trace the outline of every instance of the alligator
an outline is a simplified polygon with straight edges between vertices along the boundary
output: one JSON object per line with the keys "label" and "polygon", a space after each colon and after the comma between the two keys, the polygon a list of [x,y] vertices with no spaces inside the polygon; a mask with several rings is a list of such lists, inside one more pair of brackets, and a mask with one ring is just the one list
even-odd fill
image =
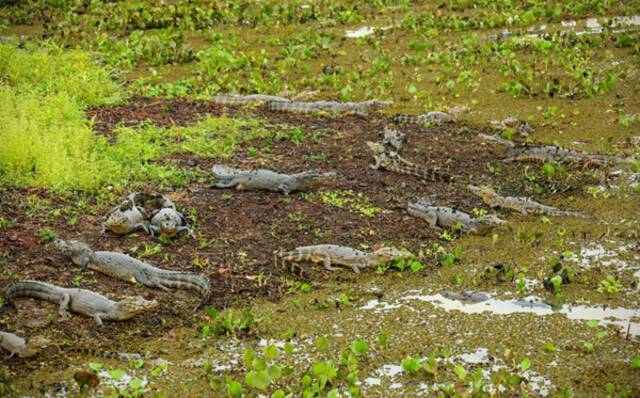
{"label": "alligator", "polygon": [[277,262],[278,258],[285,262],[304,262],[323,263],[325,269],[329,271],[337,270],[333,264],[349,267],[356,273],[360,273],[360,269],[377,266],[396,259],[411,257],[413,255],[406,251],[401,251],[393,247],[383,247],[372,252],[365,252],[348,247],[330,244],[317,245],[298,247],[290,251],[279,251],[273,252]]}
{"label": "alligator", "polygon": [[139,314],[156,307],[158,303],[154,300],[149,301],[138,296],[125,298],[119,301],[114,301],[90,290],[75,288],[65,288],[43,282],[31,280],[13,282],[4,294],[8,303],[15,305],[15,298],[22,297],[30,297],[40,299],[59,304],[58,314],[65,318],[70,316],[68,310],[88,317],[92,317],[98,325],[103,326],[103,321],[121,321],[130,319]]}
{"label": "alligator", "polygon": [[188,224],[183,214],[179,212],[173,207],[165,207],[152,213],[149,229],[152,235],[158,234],[163,237],[171,238],[177,236],[180,232],[186,231],[193,236],[192,228]]}
{"label": "alligator", "polygon": [[352,113],[361,116],[366,116],[369,112],[373,112],[387,106],[391,105],[392,101],[370,100],[369,101],[357,102],[318,101],[313,102],[291,101],[272,101],[267,103],[267,109],[273,111],[278,111],[298,113],[330,112],[334,114],[345,113]]}
{"label": "alligator", "polygon": [[481,197],[486,204],[493,208],[506,208],[518,211],[523,215],[532,214],[542,214],[561,217],[563,216],[588,218],[592,215],[581,211],[573,210],[563,210],[542,204],[525,197],[506,197],[499,195],[494,189],[487,187],[479,187],[468,184],[468,189],[474,194]]}
{"label": "alligator", "polygon": [[422,197],[413,202],[408,202],[408,213],[414,216],[422,219],[428,222],[431,227],[456,228],[469,231],[470,233],[483,235],[487,233],[494,227],[507,222],[493,215],[480,217],[474,217],[464,212],[446,207],[433,206],[433,199]]}
{"label": "alligator", "polygon": [[312,170],[290,175],[264,169],[244,170],[237,169],[224,165],[213,165],[212,172],[217,181],[213,184],[212,188],[225,188],[236,187],[236,189],[261,190],[266,190],[276,192],[280,192],[287,196],[290,192],[300,191],[306,191],[313,185],[326,178],[335,177],[336,173],[322,173]]}
{"label": "alligator", "polygon": [[487,301],[491,299],[491,296],[488,294],[480,291],[472,290],[466,290],[461,292],[445,291],[439,293],[444,297],[451,300],[455,300],[463,302],[477,303]]}
{"label": "alligator", "polygon": [[527,123],[523,122],[512,116],[509,116],[504,119],[500,121],[493,120],[489,124],[496,130],[502,132],[508,129],[515,131],[519,135],[523,137],[527,137],[534,132],[533,128]]}
{"label": "alligator", "polygon": [[36,355],[42,347],[48,344],[48,340],[41,337],[32,338],[28,343],[22,338],[12,333],[0,331],[0,347],[9,352],[10,353],[6,359],[9,359],[16,355],[21,358],[27,358]]}
{"label": "alligator", "polygon": [[147,215],[145,209],[136,204],[137,194],[132,192],[125,201],[111,210],[103,217],[103,221],[101,225],[101,232],[104,233],[107,229],[116,234],[121,235],[129,234],[141,230],[149,234],[151,233],[147,219]]}
{"label": "alligator", "polygon": [[217,94],[219,95],[214,95],[211,99],[212,102],[224,105],[254,104],[262,104],[267,103],[273,101],[288,102],[289,100],[283,97],[270,95],[258,94],[244,95],[246,96],[235,94]]}
{"label": "alligator", "polygon": [[383,133],[383,139],[382,144],[389,145],[395,149],[396,151],[400,151],[402,147],[406,142],[406,134],[403,133],[395,129],[390,128],[385,126]]}
{"label": "alligator", "polygon": [[422,166],[417,165],[403,158],[393,151],[387,152],[383,144],[368,141],[367,145],[373,153],[374,159],[374,164],[370,166],[372,169],[377,170],[381,168],[384,169],[402,174],[412,175],[427,181],[432,181],[436,180],[441,181],[448,181],[452,180],[452,177],[437,170],[430,170]]}
{"label": "alligator", "polygon": [[53,244],[59,252],[70,258],[73,263],[85,269],[90,269],[121,280],[138,283],[147,287],[160,289],[166,291],[170,288],[193,290],[200,294],[202,298],[198,306],[199,307],[207,303],[211,293],[210,281],[205,275],[190,272],[174,271],[161,269],[122,253],[105,251],[94,251],[85,243],[75,240],[65,241],[61,239],[56,239]]}

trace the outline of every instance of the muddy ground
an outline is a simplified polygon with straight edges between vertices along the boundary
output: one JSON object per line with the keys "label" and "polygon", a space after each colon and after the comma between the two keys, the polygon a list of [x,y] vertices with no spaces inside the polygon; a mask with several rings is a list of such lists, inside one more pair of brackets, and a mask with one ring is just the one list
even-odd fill
{"label": "muddy ground", "polygon": [[[156,239],[140,234],[124,237],[100,233],[100,218],[113,204],[98,207],[92,198],[55,196],[41,190],[4,189],[1,193],[2,217],[14,223],[0,237],[1,265],[6,276],[0,288],[5,289],[13,279],[38,279],[66,286],[77,286],[94,290],[113,298],[136,294],[160,301],[159,308],[127,322],[111,322],[100,328],[90,320],[77,315],[67,320],[58,319],[54,305],[26,299],[17,300],[18,312],[6,306],[2,311],[2,323],[23,336],[44,335],[56,343],[35,361],[24,359],[0,360],[0,365],[10,368],[10,375],[17,377],[39,369],[66,369],[68,358],[78,355],[78,347],[116,352],[151,352],[158,356],[168,348],[152,344],[185,329],[196,333],[202,323],[203,313],[191,311],[198,298],[184,292],[163,292],[130,285],[93,272],[84,272],[56,254],[41,231],[44,226],[63,238],[82,240],[95,249],[126,252],[138,258],[148,248],[144,259],[167,269],[204,272],[210,277],[214,292],[210,304],[217,309],[250,307],[257,298],[280,303],[292,280],[304,281],[320,287],[329,282],[334,286],[357,286],[363,277],[350,272],[327,273],[318,266],[304,265],[296,269],[275,267],[272,251],[303,245],[332,243],[361,248],[384,244],[405,248],[416,254],[429,248],[436,242],[447,245],[437,231],[406,213],[406,202],[415,197],[435,195],[438,203],[470,212],[474,209],[491,210],[465,189],[466,183],[491,184],[505,194],[533,196],[548,203],[566,207],[576,205],[574,195],[581,193],[586,185],[601,183],[605,172],[569,165],[570,173],[545,182],[561,192],[534,194],[532,182],[523,177],[526,165],[502,162],[504,153],[478,139],[478,133],[492,133],[491,129],[458,122],[440,126],[394,125],[410,138],[401,155],[415,162],[457,177],[454,182],[426,182],[412,176],[370,169],[373,160],[364,142],[381,140],[383,127],[394,123],[380,115],[338,117],[273,113],[260,108],[225,107],[205,101],[165,100],[135,97],[126,105],[88,110],[87,117],[95,119],[95,130],[109,137],[116,126],[127,126],[149,121],[159,126],[190,125],[204,115],[254,116],[263,119],[271,128],[298,127],[305,132],[301,143],[277,139],[267,151],[260,151],[267,144],[260,140],[245,144],[228,163],[239,168],[266,167],[286,172],[296,172],[308,169],[337,172],[337,178],[323,183],[308,195],[296,193],[287,197],[277,193],[211,189],[209,171],[216,160],[185,157],[166,159],[197,171],[203,177],[176,191],[164,192],[189,216],[198,239],[183,237],[161,244]],[[323,204],[318,194],[318,190],[350,190],[382,211],[369,217],[356,210]],[[440,267],[432,258],[424,257],[427,270],[412,277],[411,283],[420,285],[420,277],[427,281]],[[70,214],[53,214],[54,209],[76,209],[77,223],[69,225]],[[478,265],[490,270],[493,264],[491,259],[486,259]],[[248,156],[248,147],[258,148],[257,156]],[[78,211],[80,199],[88,201],[85,210]],[[591,211],[588,201],[580,201],[583,210]],[[365,277],[378,278],[373,270],[368,270]],[[181,348],[188,351],[181,342],[170,350]],[[500,168],[499,173],[492,172],[489,165]],[[56,383],[45,382],[49,391]],[[511,227],[503,227],[501,231],[512,231]]]}

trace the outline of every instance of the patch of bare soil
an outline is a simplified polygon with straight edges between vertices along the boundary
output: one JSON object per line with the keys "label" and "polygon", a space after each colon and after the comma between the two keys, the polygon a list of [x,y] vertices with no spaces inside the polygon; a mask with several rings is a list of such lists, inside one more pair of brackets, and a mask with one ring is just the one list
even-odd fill
{"label": "patch of bare soil", "polygon": [[[359,248],[382,244],[404,247],[415,253],[432,244],[439,234],[422,221],[409,216],[405,210],[408,199],[435,194],[439,204],[467,211],[487,206],[465,189],[467,183],[489,183],[503,188],[503,192],[523,194],[528,188],[522,165],[502,163],[492,147],[481,144],[477,138],[478,128],[454,124],[431,128],[413,125],[395,126],[408,135],[409,141],[401,155],[414,162],[459,177],[455,182],[424,182],[415,177],[371,169],[372,157],[364,142],[381,140],[383,127],[390,123],[386,118],[348,116],[335,118],[269,112],[263,109],[226,108],[204,101],[170,100],[133,98],[129,105],[92,109],[87,114],[96,120],[95,129],[107,136],[116,125],[132,125],[147,121],[162,126],[191,124],[204,114],[254,114],[275,125],[289,125],[303,129],[305,137],[300,145],[288,140],[276,141],[265,151],[266,143],[259,141],[246,144],[228,164],[241,168],[264,167],[286,172],[314,169],[337,172],[337,178],[324,182],[309,194],[293,194],[287,197],[277,193],[213,189],[207,184],[194,183],[177,192],[164,192],[190,217],[198,238],[180,237],[154,251],[158,239],[139,234],[124,237],[100,233],[100,218],[108,209],[100,209],[94,214],[81,213],[73,226],[63,211],[61,216],[51,216],[52,209],[74,209],[79,199],[94,200],[83,196],[60,197],[41,190],[6,189],[0,192],[0,216],[14,223],[0,233],[0,263],[3,273],[0,288],[5,289],[13,279],[37,279],[61,285],[88,288],[114,298],[135,294],[160,301],[160,308],[127,322],[110,322],[99,328],[92,320],[76,315],[65,321],[58,319],[55,305],[27,299],[18,299],[18,311],[4,307],[2,327],[26,336],[45,335],[56,341],[68,341],[71,346],[88,345],[118,351],[131,351],[130,343],[165,334],[178,325],[195,325],[202,314],[191,311],[198,298],[187,292],[165,292],[142,288],[96,273],[82,271],[53,252],[52,245],[42,243],[39,231],[45,227],[56,232],[61,238],[82,240],[96,250],[123,251],[140,258],[146,247],[148,254],[143,259],[166,269],[205,272],[210,276],[214,292],[210,305],[220,308],[231,306],[249,306],[255,297],[278,298],[285,294],[288,281],[299,279],[316,282],[331,279],[357,282],[358,276],[349,270],[329,273],[317,266],[302,265],[303,275],[274,265],[273,251],[304,245],[331,243]],[[369,217],[354,209],[324,204],[317,193],[318,189],[352,191],[382,211]],[[582,185],[592,177],[575,170],[558,183],[569,191]],[[191,159],[190,167],[206,175],[216,159]],[[48,210],[33,211],[27,200],[28,195],[51,201]],[[54,363],[69,353],[69,347],[60,347],[61,356],[50,356]],[[16,360],[11,366],[37,366],[27,360]],[[248,146],[258,148],[258,156],[247,157]]]}

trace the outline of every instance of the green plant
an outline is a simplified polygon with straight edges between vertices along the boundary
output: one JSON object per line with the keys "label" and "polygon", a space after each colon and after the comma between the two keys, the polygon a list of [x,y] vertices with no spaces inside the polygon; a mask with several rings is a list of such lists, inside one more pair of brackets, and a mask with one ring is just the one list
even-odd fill
{"label": "green plant", "polygon": [[601,281],[597,290],[598,292],[603,293],[611,294],[618,293],[622,287],[622,285],[613,275],[608,275],[605,279]]}

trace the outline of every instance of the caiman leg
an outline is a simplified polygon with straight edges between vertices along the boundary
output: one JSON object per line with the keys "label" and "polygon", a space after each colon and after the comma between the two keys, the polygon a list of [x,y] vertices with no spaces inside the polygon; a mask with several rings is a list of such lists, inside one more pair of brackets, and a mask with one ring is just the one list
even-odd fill
{"label": "caiman leg", "polygon": [[70,317],[71,315],[67,310],[71,299],[69,294],[64,292],[60,300],[58,312],[61,317],[66,318]]}
{"label": "caiman leg", "polygon": [[381,162],[379,158],[378,157],[374,157],[374,164],[369,166],[371,167],[369,168],[375,169],[373,170],[378,170],[380,168],[381,164]]}
{"label": "caiman leg", "polygon": [[290,192],[286,187],[284,184],[282,184],[278,186],[278,190],[286,196],[288,196]]}
{"label": "caiman leg", "polygon": [[214,184],[214,187],[219,188],[229,188],[234,186],[238,184],[239,183],[235,178],[226,182],[222,181],[219,181]]}
{"label": "caiman leg", "polygon": [[99,326],[103,326],[103,322],[101,318],[101,317],[107,315],[103,313],[95,313],[93,317],[95,321]]}
{"label": "caiman leg", "polygon": [[323,260],[323,264],[325,269],[329,271],[334,271],[339,269],[331,266],[331,259],[330,255],[326,254],[325,253]]}
{"label": "caiman leg", "polygon": [[184,231],[187,231],[189,236],[195,238],[195,236],[192,229],[188,226],[181,226],[176,228],[177,234],[179,234]]}
{"label": "caiman leg", "polygon": [[141,230],[148,234],[153,236],[148,226],[142,223],[137,223],[133,228],[134,232],[135,231]]}

